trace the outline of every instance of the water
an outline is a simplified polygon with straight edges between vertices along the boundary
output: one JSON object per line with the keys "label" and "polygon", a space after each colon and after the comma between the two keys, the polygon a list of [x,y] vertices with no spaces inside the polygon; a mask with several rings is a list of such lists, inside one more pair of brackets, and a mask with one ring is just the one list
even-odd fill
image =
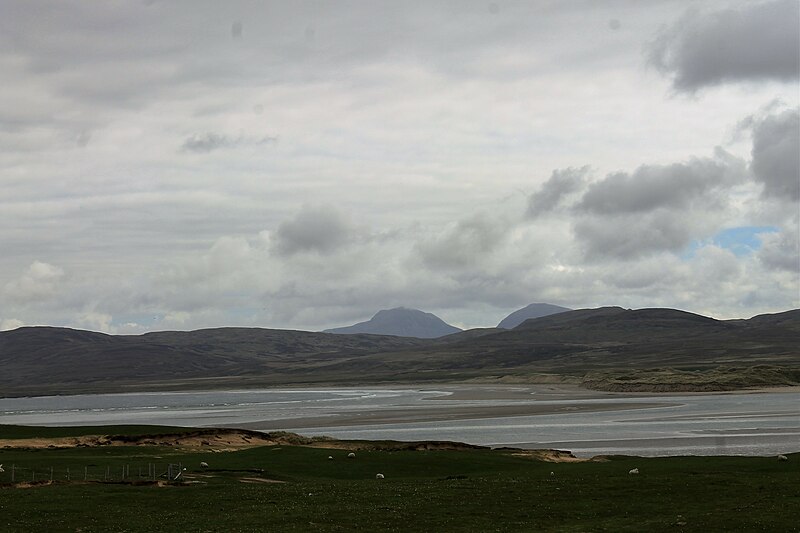
{"label": "water", "polygon": [[[703,395],[566,399],[538,394],[534,386],[530,393],[503,400],[503,395],[493,399],[452,400],[448,389],[347,388],[94,395],[0,399],[0,424],[53,425],[150,424],[189,426],[243,426],[261,429],[280,427],[307,435],[323,435],[351,439],[448,440],[495,446],[568,449],[581,456],[601,454],[666,455],[769,455],[800,451],[800,393],[718,394]],[[423,421],[426,416],[468,406],[495,407],[528,405],[582,408],[612,403],[616,410],[563,412],[541,415]],[[336,419],[366,413],[377,414],[399,410],[409,415],[400,423],[376,423],[342,426]],[[297,419],[314,418],[316,427],[300,424]],[[644,403],[652,407],[634,408]]]}
{"label": "water", "polygon": [[209,427],[222,426],[233,427],[243,424],[267,420],[285,420],[313,416],[331,416],[343,412],[359,412],[368,410],[409,405],[428,397],[447,396],[446,392],[403,389],[371,389],[337,388],[333,389],[297,389],[197,392],[139,393],[60,396],[0,399],[0,424],[48,425],[158,424],[163,425]]}

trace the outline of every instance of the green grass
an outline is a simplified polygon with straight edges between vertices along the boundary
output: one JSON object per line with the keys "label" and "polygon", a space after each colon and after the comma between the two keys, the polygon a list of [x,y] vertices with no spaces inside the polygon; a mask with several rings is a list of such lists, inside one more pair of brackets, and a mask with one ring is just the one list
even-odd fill
{"label": "green grass", "polygon": [[685,369],[667,368],[612,370],[587,373],[581,383],[587,388],[598,390],[626,392],[712,391],[728,391],[762,387],[797,386],[800,381],[800,368],[766,365],[754,365],[754,366],[702,368]]}
{"label": "green grass", "polygon": [[[617,457],[602,463],[543,463],[502,451],[357,451],[355,459],[347,459],[347,451],[285,446],[272,446],[217,453],[188,451],[169,447],[113,447],[29,450],[1,449],[0,460],[7,472],[0,474],[0,531],[221,531],[700,531],[800,531],[800,453],[781,463],[774,458],[710,457],[643,458]],[[118,483],[124,464],[136,478],[139,468],[155,463],[164,468],[168,462],[185,464],[189,480],[204,482],[164,487]],[[21,489],[8,484],[11,464],[23,478],[36,470],[38,480],[48,477],[52,466],[56,483]],[[114,483],[85,483],[60,481],[68,468],[80,478],[87,465],[100,477],[108,467]],[[260,478],[285,481],[281,483],[243,483],[241,478]],[[640,470],[638,477],[627,473],[632,467]],[[199,462],[206,461],[211,467],[201,470]],[[376,481],[378,471],[387,477]]]}
{"label": "green grass", "polygon": [[96,426],[55,427],[35,426],[0,425],[0,439],[50,438],[69,437],[74,437],[88,435],[142,435],[170,433],[181,433],[197,430],[194,428],[150,425],[130,425]]}

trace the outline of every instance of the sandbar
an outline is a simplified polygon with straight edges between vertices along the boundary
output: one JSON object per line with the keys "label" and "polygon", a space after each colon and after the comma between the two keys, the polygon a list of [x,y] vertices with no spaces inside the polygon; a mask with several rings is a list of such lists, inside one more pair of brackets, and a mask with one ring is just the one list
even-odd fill
{"label": "sandbar", "polygon": [[623,402],[613,401],[622,398],[634,399],[643,395],[612,393],[592,391],[571,386],[554,385],[449,385],[416,387],[415,390],[445,392],[449,394],[436,395],[409,406],[376,409],[361,412],[350,410],[330,413],[320,416],[302,417],[255,421],[236,425],[242,429],[263,430],[324,428],[385,424],[420,423],[429,422],[558,414],[563,413],[609,411],[654,408],[678,404],[643,400]]}

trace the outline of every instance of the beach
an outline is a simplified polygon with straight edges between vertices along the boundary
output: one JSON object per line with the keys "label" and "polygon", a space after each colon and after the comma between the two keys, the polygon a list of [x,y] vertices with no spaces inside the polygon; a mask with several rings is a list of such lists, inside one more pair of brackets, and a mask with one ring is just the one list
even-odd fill
{"label": "beach", "polygon": [[0,424],[69,426],[125,424],[149,424],[190,427],[237,428],[259,431],[288,431],[310,436],[328,436],[340,439],[419,441],[449,441],[499,447],[568,449],[581,456],[608,454],[653,455],[768,455],[800,451],[800,390],[788,389],[726,393],[664,394],[599,392],[561,384],[510,385],[465,383],[409,386],[374,385],[363,387],[287,388],[221,391],[109,394],[0,399]]}
{"label": "beach", "polygon": [[[276,420],[261,420],[237,426],[248,429],[269,430],[290,428],[299,429],[321,427],[340,427],[365,425],[419,423],[476,419],[486,419],[584,412],[597,412],[664,407],[664,403],[641,401],[627,401],[620,403],[620,398],[635,399],[646,395],[612,393],[593,391],[570,385],[462,385],[446,384],[430,387],[443,394],[428,397],[419,402],[399,408],[384,408],[376,410],[354,412],[350,409],[329,413],[324,416],[306,416]],[[419,390],[412,386],[406,390]]]}

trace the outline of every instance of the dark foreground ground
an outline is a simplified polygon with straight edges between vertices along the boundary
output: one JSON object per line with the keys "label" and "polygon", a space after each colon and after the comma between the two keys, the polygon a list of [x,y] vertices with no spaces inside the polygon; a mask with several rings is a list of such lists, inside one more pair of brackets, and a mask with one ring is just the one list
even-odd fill
{"label": "dark foreground ground", "polygon": [[[800,531],[800,454],[791,454],[785,462],[776,458],[710,457],[637,458],[611,457],[594,461],[545,462],[538,455],[514,450],[495,450],[426,445],[408,446],[396,443],[312,442],[301,439],[261,440],[243,435],[187,435],[186,439],[159,438],[157,434],[192,431],[149,427],[101,428],[105,434],[152,434],[141,439],[80,439],[63,448],[48,448],[46,439],[98,433],[98,429],[0,427],[0,531],[226,531],[704,531]],[[170,482],[161,474],[180,472],[179,480]],[[53,440],[51,446],[68,445],[65,440]]]}

